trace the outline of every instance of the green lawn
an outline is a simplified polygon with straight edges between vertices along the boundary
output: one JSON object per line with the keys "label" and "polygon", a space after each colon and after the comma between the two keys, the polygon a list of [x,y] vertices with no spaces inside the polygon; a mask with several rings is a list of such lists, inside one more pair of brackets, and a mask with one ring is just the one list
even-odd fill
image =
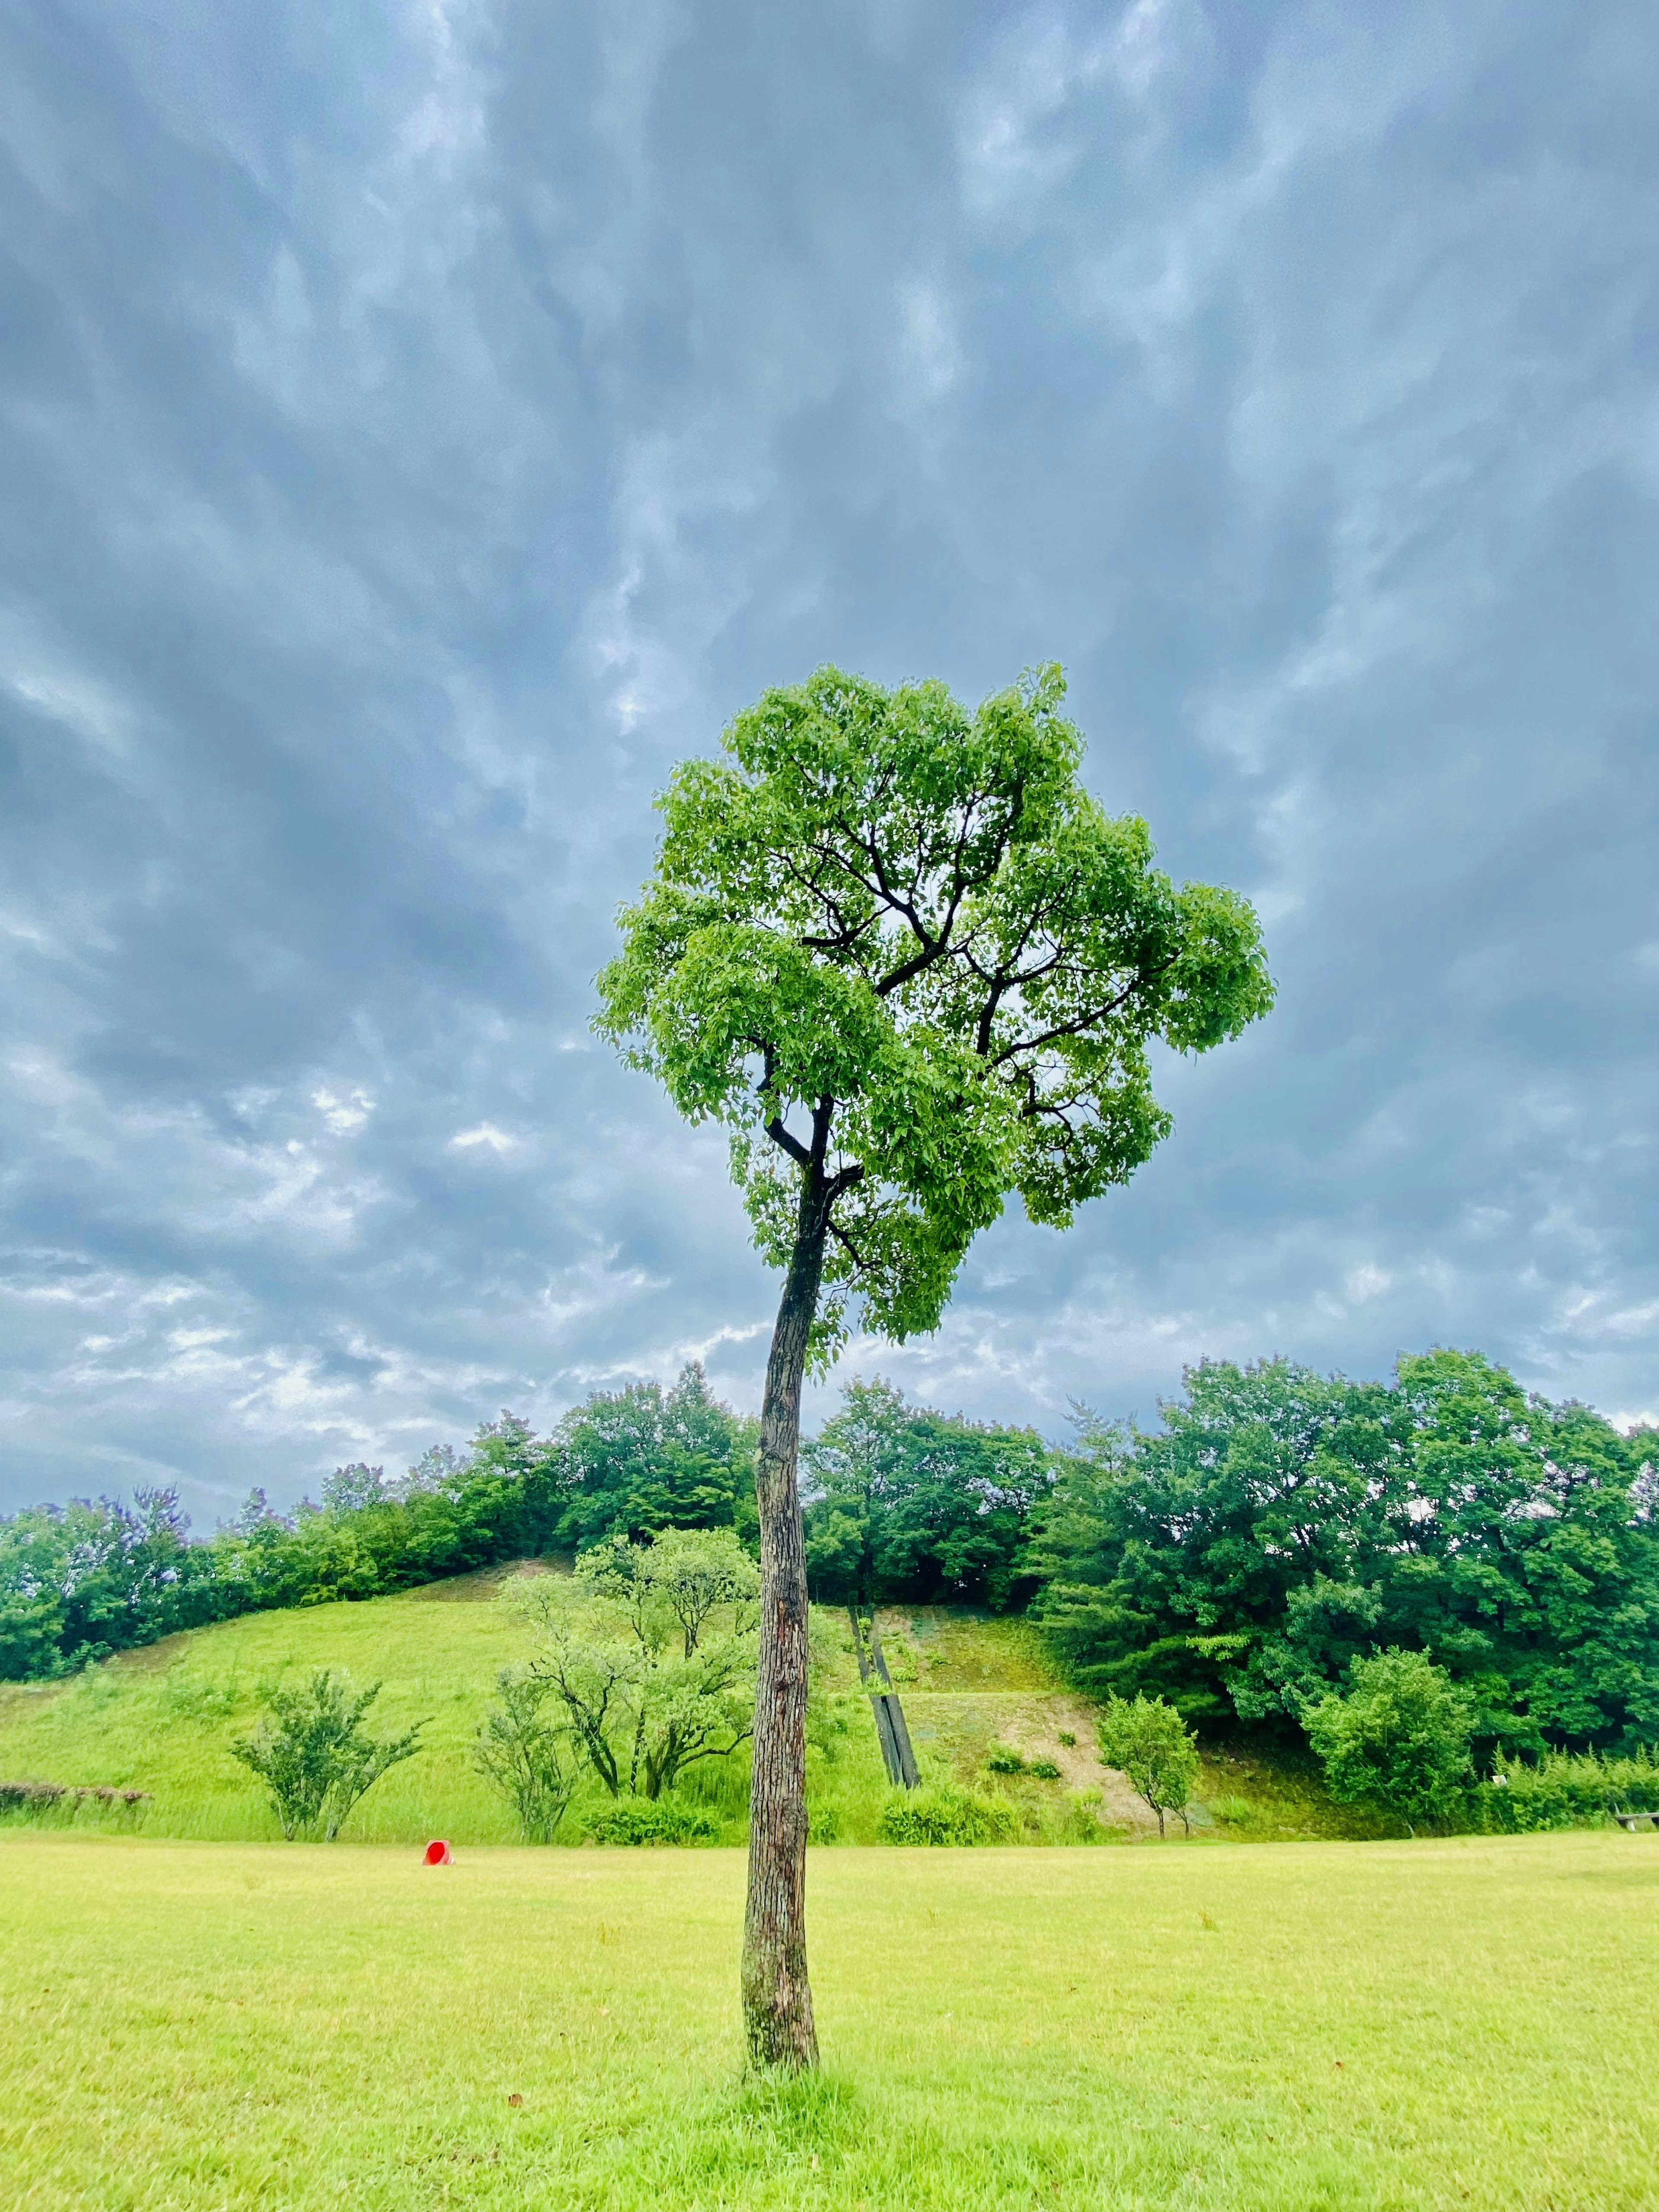
{"label": "green lawn", "polygon": [[1659,2198],[1653,1991],[1659,1970],[1659,1838],[1603,1832],[1459,1841],[1116,1850],[816,1851],[811,1869],[812,1959],[827,2071],[803,2090],[770,2094],[740,2081],[734,1979],[744,1867],[738,1853],[469,1850],[448,1869],[426,1870],[409,1849],[205,1844],[12,1831],[0,1835],[0,2166],[16,2212],[237,2212],[237,2208],[1210,2208],[1221,2212],[1372,2212],[1440,2205],[1517,2212],[1649,2212]]}

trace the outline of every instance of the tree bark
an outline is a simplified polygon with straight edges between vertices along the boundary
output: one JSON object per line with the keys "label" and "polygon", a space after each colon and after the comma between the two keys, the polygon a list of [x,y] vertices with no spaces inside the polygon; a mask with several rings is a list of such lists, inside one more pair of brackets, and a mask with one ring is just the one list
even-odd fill
{"label": "tree bark", "polygon": [[831,1194],[817,1157],[803,1174],[797,1237],[775,1328],[764,1391],[757,1481],[761,1540],[761,1635],[755,1727],[747,1903],[742,1966],[743,2007],[749,2059],[755,2067],[797,2070],[817,2066],[817,2052],[805,1948],[805,1886],[806,1833],[805,1726],[808,1682],[808,1607],[802,1516],[797,1480],[801,1384],[822,1273]]}

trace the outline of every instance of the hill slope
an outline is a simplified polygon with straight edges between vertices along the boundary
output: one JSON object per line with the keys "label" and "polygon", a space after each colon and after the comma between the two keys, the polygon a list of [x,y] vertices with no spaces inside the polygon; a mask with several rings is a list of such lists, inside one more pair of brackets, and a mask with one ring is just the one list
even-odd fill
{"label": "hill slope", "polygon": [[[0,1686],[0,1778],[135,1787],[152,1792],[145,1832],[183,1838],[258,1842],[278,1832],[259,1787],[228,1747],[254,1725],[270,1686],[327,1666],[384,1686],[373,1717],[387,1732],[427,1720],[420,1755],[393,1770],[362,1803],[343,1832],[348,1840],[409,1844],[438,1834],[470,1844],[517,1841],[512,1814],[471,1767],[469,1751],[501,1665],[532,1652],[528,1631],[495,1597],[512,1577],[543,1571],[539,1563],[521,1562],[389,1597],[249,1615],[121,1656],[66,1683]],[[1018,1804],[1031,1841],[1134,1838],[1154,1830],[1152,1817],[1124,1782],[1099,1765],[1086,1703],[1062,1688],[1031,1626],[939,1608],[884,1608],[878,1621],[924,1772],[985,1787],[984,1755],[998,1740],[1059,1765],[1060,1780],[997,1783]],[[810,1790],[816,1835],[845,1842],[872,1842],[887,1788],[844,1614],[816,1613],[815,1636],[843,1723],[830,1758],[814,1751]],[[1280,1770],[1210,1761],[1199,1794],[1232,1809],[1231,1823],[1197,1812],[1200,1832],[1302,1837],[1376,1832],[1375,1825],[1333,1808],[1316,1787]],[[746,1766],[741,1759],[693,1774],[686,1787],[721,1819],[726,1841],[742,1838]],[[564,1835],[580,1835],[580,1806]]]}

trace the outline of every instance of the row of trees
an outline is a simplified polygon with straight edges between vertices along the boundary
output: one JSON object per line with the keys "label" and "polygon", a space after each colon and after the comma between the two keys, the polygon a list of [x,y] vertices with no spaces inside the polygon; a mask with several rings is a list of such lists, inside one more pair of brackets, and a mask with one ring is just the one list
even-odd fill
{"label": "row of trees", "polygon": [[1034,1521],[1022,1564],[1041,1585],[1035,1607],[1085,1685],[1099,1692],[1157,1693],[1211,1729],[1252,1724],[1291,1732],[1359,1659],[1392,1649],[1419,1651],[1455,1682],[1470,1704],[1476,1741],[1534,1753],[1547,1743],[1610,1747],[1659,1741],[1659,1441],[1650,1428],[1623,1435],[1587,1407],[1528,1395],[1504,1370],[1477,1355],[1441,1350],[1401,1360],[1391,1386],[1322,1376],[1284,1361],[1198,1366],[1153,1434],[1087,1420]]}
{"label": "row of trees", "polygon": [[[30,1509],[0,1521],[0,1679],[46,1678],[167,1633],[256,1610],[374,1596],[525,1555],[586,1553],[617,1536],[640,1542],[665,1529],[726,1528],[753,1553],[758,1545],[754,1480],[757,1424],[718,1401],[695,1364],[670,1388],[647,1382],[590,1396],[543,1437],[510,1413],[481,1428],[464,1455],[440,1446],[397,1479],[362,1463],[340,1468],[322,1485],[322,1499],[284,1517],[256,1489],[234,1520],[196,1542],[173,1491],[140,1491],[131,1504],[111,1499]],[[1018,1565],[1030,1510],[1048,1482],[1048,1451],[1036,1433],[981,1426],[909,1407],[880,1382],[850,1387],[842,1409],[814,1444],[811,1553],[817,1594],[829,1601],[965,1598],[1001,1609],[1030,1595]]]}
{"label": "row of trees", "polygon": [[[890,1384],[855,1382],[803,1455],[807,1574],[820,1602],[957,1601],[1034,1612],[1084,1685],[1103,1694],[1161,1696],[1201,1728],[1296,1730],[1357,1661],[1393,1648],[1420,1651],[1459,1686],[1487,1752],[1565,1744],[1611,1747],[1659,1741],[1659,1456],[1651,1430],[1622,1434],[1583,1406],[1547,1404],[1480,1356],[1441,1351],[1401,1361],[1392,1384],[1353,1383],[1280,1362],[1200,1364],[1151,1431],[1083,1419],[1072,1446],[913,1407]],[[718,1401],[694,1366],[669,1388],[647,1383],[590,1398],[542,1438],[510,1414],[483,1428],[465,1455],[440,1449],[394,1482],[363,1466],[341,1468],[290,1521],[255,1492],[236,1521],[195,1543],[169,1493],[27,1511],[0,1523],[0,1674],[40,1677],[178,1628],[260,1607],[372,1595],[525,1554],[563,1549],[592,1562],[666,1531],[716,1528],[753,1555],[755,1425]]]}
{"label": "row of trees", "polygon": [[372,1597],[520,1557],[585,1549],[614,1532],[641,1538],[665,1527],[727,1527],[752,1536],[755,1424],[715,1400],[699,1367],[690,1366],[670,1389],[649,1382],[592,1397],[543,1437],[510,1413],[481,1427],[465,1454],[439,1446],[398,1479],[362,1463],[338,1468],[292,1517],[276,1512],[256,1488],[236,1516],[204,1540],[193,1540],[174,1491],[139,1491],[131,1504],[110,1498],[28,1509],[0,1521],[0,1679],[46,1678],[163,1635],[256,1610]]}

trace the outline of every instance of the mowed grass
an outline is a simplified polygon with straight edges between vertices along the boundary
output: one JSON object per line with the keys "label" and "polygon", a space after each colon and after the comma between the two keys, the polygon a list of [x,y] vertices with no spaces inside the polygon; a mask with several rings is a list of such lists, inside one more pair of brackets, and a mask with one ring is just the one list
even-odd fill
{"label": "mowed grass", "polygon": [[1605,1832],[1435,1842],[1121,1850],[814,1851],[809,1881],[813,1967],[826,2071],[797,2088],[765,2089],[741,2077],[735,1978],[744,1875],[739,1853],[474,1850],[430,1871],[407,1849],[211,1845],[11,1832],[0,1839],[0,2173],[17,2212],[230,2212],[239,2207],[477,2208],[1213,2208],[1213,2212],[1392,2212],[1408,2206],[1646,2212],[1659,2200],[1653,1989],[1659,1964],[1659,1838]]}

